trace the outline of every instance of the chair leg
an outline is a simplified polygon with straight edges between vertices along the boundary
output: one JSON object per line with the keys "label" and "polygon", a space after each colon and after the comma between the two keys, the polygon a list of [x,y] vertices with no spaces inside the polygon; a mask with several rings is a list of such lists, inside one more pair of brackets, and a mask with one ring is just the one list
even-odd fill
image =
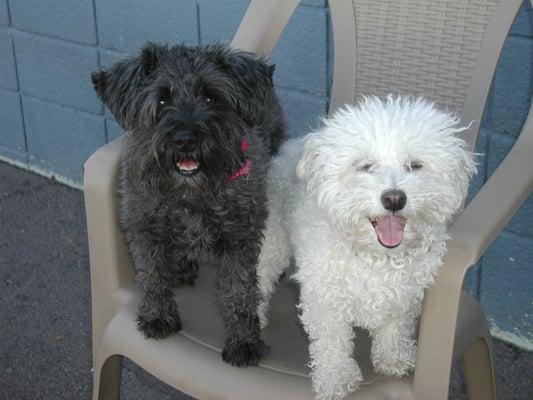
{"label": "chair leg", "polygon": [[122,366],[122,356],[114,355],[101,362],[95,362],[93,377],[93,400],[120,400],[120,395],[121,374]]}
{"label": "chair leg", "polygon": [[495,376],[493,366],[493,357],[490,342],[485,338],[479,338],[464,350],[462,357],[464,367],[464,371],[467,388],[470,400],[496,400]]}

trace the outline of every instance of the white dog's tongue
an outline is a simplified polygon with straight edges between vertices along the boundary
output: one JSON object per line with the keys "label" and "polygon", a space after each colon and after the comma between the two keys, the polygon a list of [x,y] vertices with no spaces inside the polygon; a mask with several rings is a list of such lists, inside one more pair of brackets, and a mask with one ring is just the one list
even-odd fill
{"label": "white dog's tongue", "polygon": [[374,228],[381,244],[387,247],[395,247],[399,245],[403,239],[404,227],[406,222],[405,218],[393,215],[389,215],[377,219],[374,225]]}

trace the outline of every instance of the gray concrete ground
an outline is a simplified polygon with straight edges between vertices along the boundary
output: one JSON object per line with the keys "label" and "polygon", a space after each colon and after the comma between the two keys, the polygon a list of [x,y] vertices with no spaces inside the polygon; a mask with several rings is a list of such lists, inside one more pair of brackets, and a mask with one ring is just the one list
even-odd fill
{"label": "gray concrete ground", "polygon": [[[0,162],[0,400],[56,400],[91,399],[90,282],[83,199],[82,193]],[[495,340],[496,367],[500,400],[533,400],[533,354]],[[140,400],[188,399],[188,397],[162,383],[126,360],[123,375],[122,398]],[[450,399],[466,399],[459,365],[454,366]]]}

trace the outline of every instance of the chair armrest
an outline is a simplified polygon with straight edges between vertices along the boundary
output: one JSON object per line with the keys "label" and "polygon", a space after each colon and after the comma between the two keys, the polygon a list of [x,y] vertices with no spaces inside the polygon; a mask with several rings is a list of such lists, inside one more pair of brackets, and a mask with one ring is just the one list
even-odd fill
{"label": "chair armrest", "polygon": [[[124,147],[123,138],[119,138],[97,150],[85,163],[84,182],[84,191],[90,262],[93,321],[93,332],[100,332],[114,313],[118,306],[119,300],[116,296],[118,289],[133,282],[133,270],[123,236],[119,229],[117,213],[117,181],[122,149]],[[99,320],[94,320],[97,315]]]}
{"label": "chair armrest", "polygon": [[460,297],[464,277],[469,267],[476,263],[527,197],[531,191],[533,183],[533,115],[531,111],[521,134],[508,155],[450,228],[452,239],[448,245],[448,250],[435,284],[426,291],[421,319],[414,382],[414,393],[416,399],[441,399],[437,394],[445,394],[442,399],[447,399],[450,372],[454,348],[454,342]]}

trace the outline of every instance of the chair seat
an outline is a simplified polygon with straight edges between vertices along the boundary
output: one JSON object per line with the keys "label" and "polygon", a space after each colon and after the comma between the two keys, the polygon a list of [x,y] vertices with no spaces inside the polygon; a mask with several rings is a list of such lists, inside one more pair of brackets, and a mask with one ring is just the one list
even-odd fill
{"label": "chair seat", "polygon": [[[255,400],[266,399],[310,399],[314,398],[308,373],[308,340],[298,321],[296,309],[297,286],[286,278],[282,280],[272,299],[269,325],[263,330],[263,338],[271,348],[269,354],[262,359],[258,367],[244,368],[233,367],[223,362],[220,355],[225,335],[220,319],[216,316],[215,295],[215,273],[213,269],[206,268],[201,271],[195,286],[179,288],[177,295],[183,326],[182,331],[163,340],[146,340],[136,328],[135,323],[137,305],[140,300],[140,292],[133,288],[122,288],[119,297],[123,305],[106,329],[101,347],[107,356],[119,354],[142,363],[143,368],[172,386],[200,399],[215,399],[251,398]],[[369,356],[369,338],[365,331],[357,333],[356,346],[356,356],[365,380],[364,385],[350,397],[354,399],[385,398],[387,393],[396,393],[398,399],[411,399],[412,377],[402,379],[378,376],[373,370]]]}

